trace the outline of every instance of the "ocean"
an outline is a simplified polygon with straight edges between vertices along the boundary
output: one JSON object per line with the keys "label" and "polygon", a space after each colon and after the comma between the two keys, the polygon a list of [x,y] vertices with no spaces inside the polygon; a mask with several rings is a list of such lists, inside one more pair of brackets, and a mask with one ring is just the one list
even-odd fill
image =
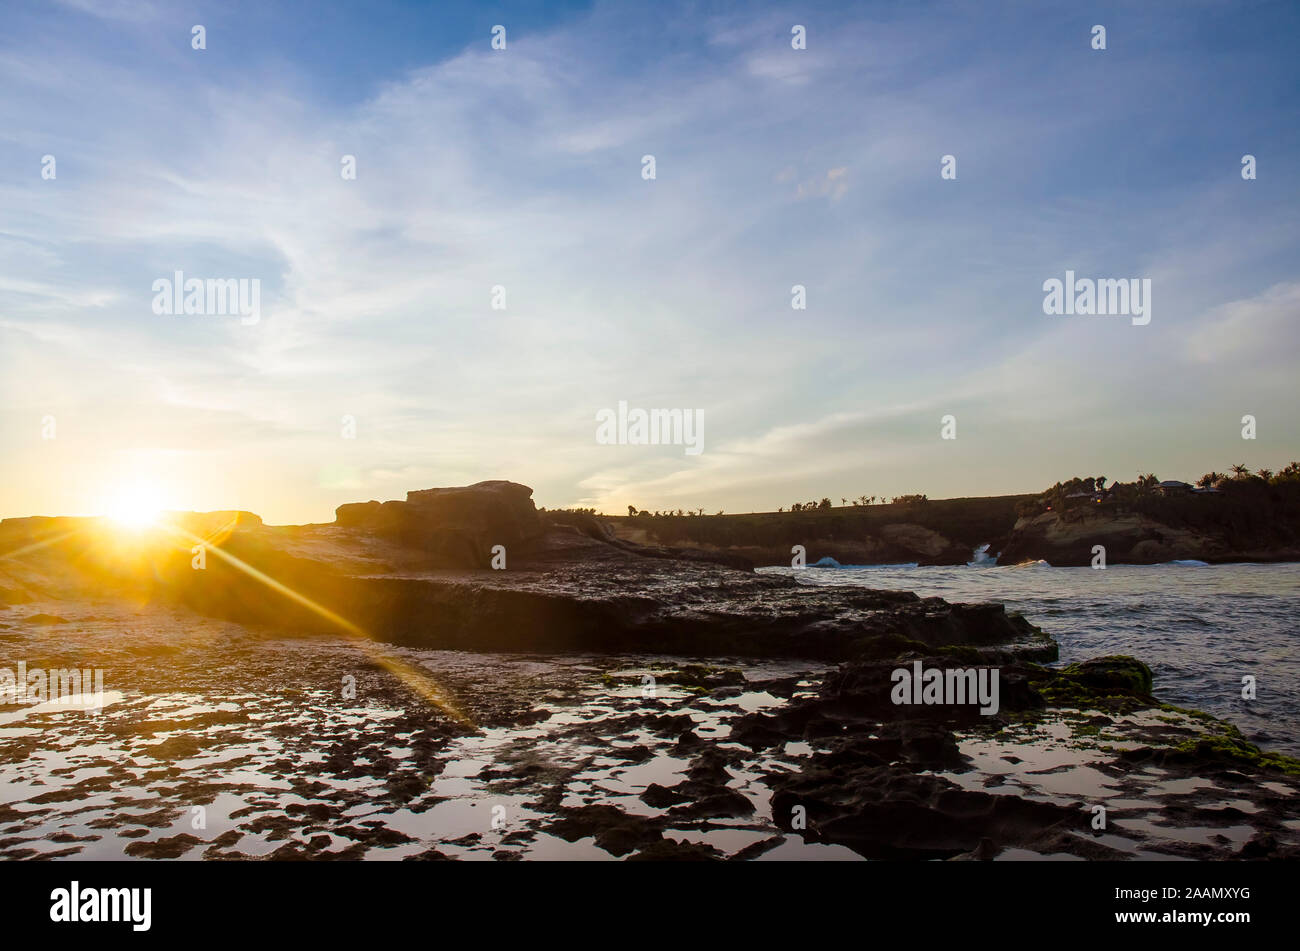
{"label": "ocean", "polygon": [[[907,590],[956,602],[999,601],[1051,634],[1060,643],[1062,664],[1109,654],[1131,654],[1153,667],[1155,696],[1169,703],[1205,711],[1234,723],[1248,739],[1268,749],[1300,756],[1300,564],[1209,564],[1184,562],[1148,566],[1116,565],[1103,569],[1052,567],[1042,562],[999,567],[982,558],[966,567],[920,567],[913,565],[766,568],[761,571],[794,575],[803,583],[815,585],[858,585],[881,589]],[[1256,699],[1242,699],[1243,676],[1256,678]]]}

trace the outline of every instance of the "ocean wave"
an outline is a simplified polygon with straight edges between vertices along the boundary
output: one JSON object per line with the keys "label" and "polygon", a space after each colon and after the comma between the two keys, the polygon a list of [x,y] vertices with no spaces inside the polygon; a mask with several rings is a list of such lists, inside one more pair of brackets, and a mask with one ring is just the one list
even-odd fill
{"label": "ocean wave", "polygon": [[827,568],[851,570],[866,569],[882,570],[887,569],[911,569],[920,567],[918,562],[877,564],[841,564],[831,557],[827,556],[808,566],[812,568]]}

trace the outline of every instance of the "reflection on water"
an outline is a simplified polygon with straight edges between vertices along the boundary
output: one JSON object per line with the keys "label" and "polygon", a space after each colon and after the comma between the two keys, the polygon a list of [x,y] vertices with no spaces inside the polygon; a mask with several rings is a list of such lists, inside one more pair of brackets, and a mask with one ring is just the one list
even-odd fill
{"label": "reflection on water", "polygon": [[[460,859],[504,858],[612,859],[589,835],[570,842],[548,831],[559,810],[597,804],[616,807],[629,815],[663,819],[665,838],[709,844],[724,856],[775,838],[780,857],[858,857],[846,849],[808,844],[775,828],[769,810],[768,772],[795,769],[814,747],[796,742],[763,754],[726,741],[730,721],[749,712],[773,709],[789,701],[760,686],[733,685],[717,690],[658,683],[649,697],[643,695],[644,677],[673,672],[668,659],[527,657],[404,650],[404,657],[439,674],[472,669],[480,679],[500,670],[547,685],[528,723],[497,726],[431,741],[406,728],[409,710],[358,702],[342,703],[330,692],[305,690],[240,697],[238,701],[182,693],[117,695],[99,714],[30,706],[13,714],[37,725],[3,749],[6,766],[0,788],[0,855],[89,858],[263,856],[294,848],[316,857],[401,859],[431,854]],[[735,758],[722,781],[750,802],[753,811],[739,817],[679,817],[640,798],[653,783],[668,788],[687,780],[696,752],[681,742],[683,734],[715,740]],[[753,681],[783,676],[794,684],[793,696],[807,695],[819,670],[800,663],[762,662],[745,671]]]}
{"label": "reflection on water", "polygon": [[[0,705],[0,858],[118,858],[613,859],[645,846],[636,827],[603,838],[598,827],[562,821],[604,808],[669,840],[760,860],[860,858],[846,847],[808,843],[775,827],[770,810],[772,777],[800,769],[820,741],[803,739],[756,751],[729,739],[738,717],[773,711],[814,691],[825,668],[802,662],[655,657],[505,655],[383,647],[404,663],[428,669],[473,715],[481,729],[468,733],[421,701],[355,643],[344,639],[269,637],[229,623],[147,609],[125,617],[100,604],[82,618],[61,604],[67,624],[26,628],[13,622],[0,635],[8,653],[51,662],[74,656],[106,669],[106,704],[97,713],[32,705]],[[1251,792],[1207,786],[1204,780],[1152,773],[1125,780],[1105,764],[1106,728],[1097,732],[1094,748],[1079,748],[1067,723],[1048,718],[1021,735],[972,733],[957,738],[971,768],[943,776],[966,788],[1076,804],[1082,799],[1106,801],[1116,812],[1104,843],[1139,858],[1163,842],[1197,847],[1238,840],[1262,797],[1293,798],[1290,783],[1261,783]],[[1202,579],[1154,584],[1150,577],[1115,569],[1105,582],[1039,569],[981,569],[916,569],[905,576],[923,591],[971,600],[1006,596],[1061,639],[1067,657],[1113,651],[1114,619],[1124,608],[1177,625],[1190,615],[1182,585],[1228,583]],[[1266,572],[1228,598],[1246,612],[1268,612],[1293,598]],[[1196,814],[1170,824],[1162,809],[1183,799],[1238,804],[1217,825]],[[806,572],[817,583],[843,583],[862,570]],[[1180,657],[1202,679],[1224,657]],[[1244,650],[1248,635],[1219,640],[1223,651]],[[867,583],[886,588],[902,581],[878,570]],[[1161,667],[1163,652],[1125,646]],[[1223,618],[1209,610],[1199,631],[1214,631]],[[355,679],[356,695],[342,695],[340,682]]]}

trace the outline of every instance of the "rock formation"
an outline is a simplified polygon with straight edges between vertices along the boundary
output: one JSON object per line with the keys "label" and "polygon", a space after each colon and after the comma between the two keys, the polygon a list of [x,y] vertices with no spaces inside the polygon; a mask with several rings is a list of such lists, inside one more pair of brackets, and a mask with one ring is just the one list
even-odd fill
{"label": "rock formation", "polygon": [[406,501],[352,503],[337,507],[335,526],[359,529],[424,552],[439,567],[488,567],[493,546],[498,545],[519,549],[544,534],[528,486],[495,479],[464,487],[438,488],[408,492]]}

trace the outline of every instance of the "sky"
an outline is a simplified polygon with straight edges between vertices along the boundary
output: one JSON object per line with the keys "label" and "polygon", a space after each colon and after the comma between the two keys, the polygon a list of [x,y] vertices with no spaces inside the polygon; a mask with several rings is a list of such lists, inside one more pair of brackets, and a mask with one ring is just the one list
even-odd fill
{"label": "sky", "polygon": [[[102,513],[125,492],[179,510],[248,509],[277,524],[330,521],[338,504],[499,477],[529,484],[543,506],[764,511],[811,499],[925,493],[931,498],[1032,492],[1072,476],[1188,478],[1238,463],[1275,469],[1300,456],[1300,59],[1300,5],[1256,2],[1100,3],[366,3],[6,1],[0,33],[0,516]],[[1086,278],[1151,280],[1150,318],[1044,314],[1044,281]],[[701,447],[600,443],[596,414],[619,405],[697,411],[704,423]],[[155,280],[184,277],[259,281],[258,316],[155,313]],[[1242,416],[1256,417],[1256,439],[1242,439]],[[1242,178],[1242,156],[1255,156],[1255,179]]]}

